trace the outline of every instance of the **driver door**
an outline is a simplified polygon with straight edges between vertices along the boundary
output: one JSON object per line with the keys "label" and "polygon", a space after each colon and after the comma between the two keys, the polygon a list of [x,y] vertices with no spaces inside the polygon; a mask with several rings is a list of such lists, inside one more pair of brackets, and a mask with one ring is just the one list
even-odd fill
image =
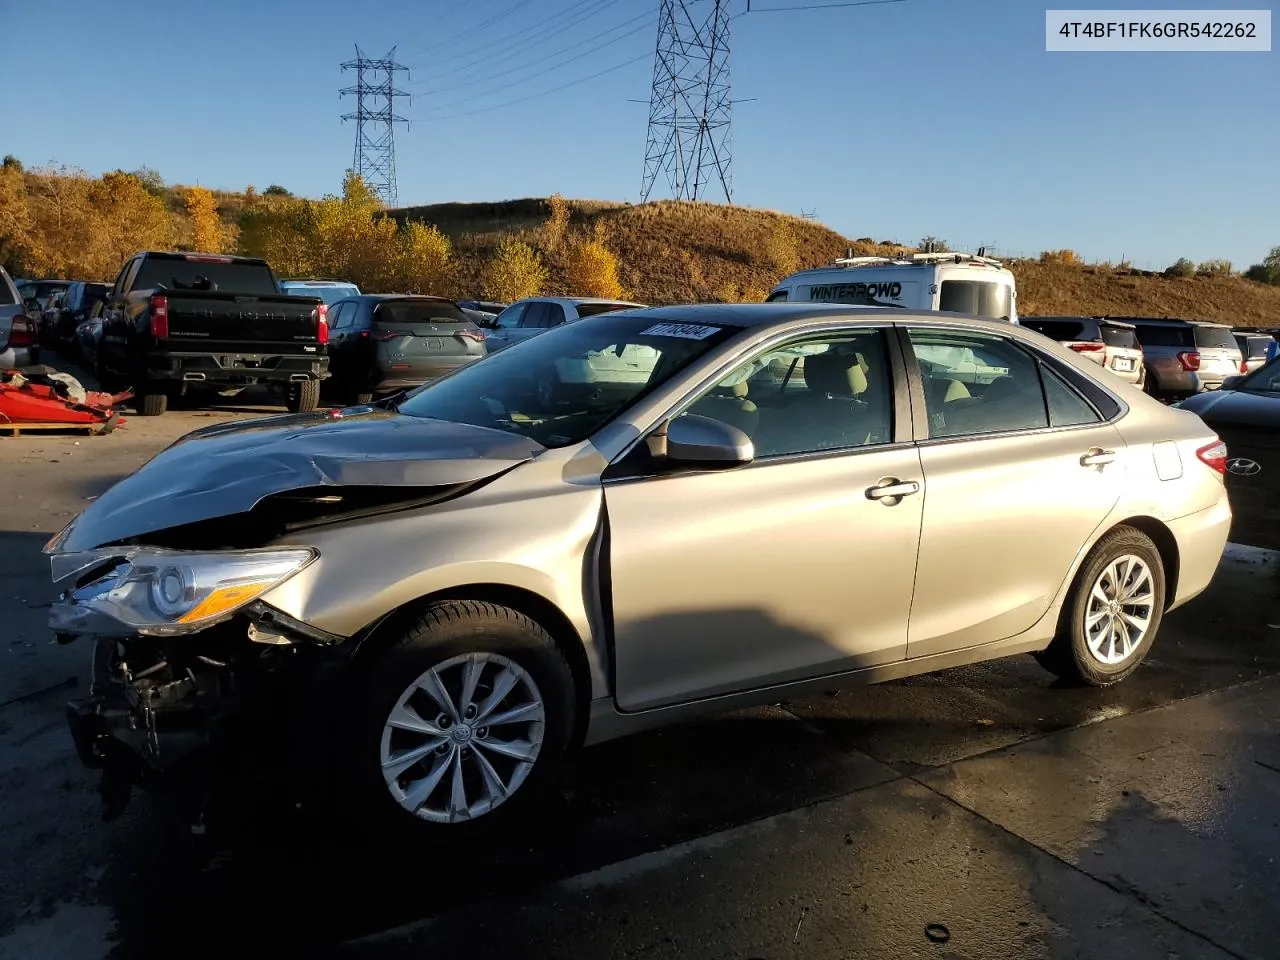
{"label": "driver door", "polygon": [[[617,701],[623,710],[636,711],[902,660],[905,655],[924,490],[918,452],[911,439],[898,349],[882,328],[857,327],[794,345],[810,352],[788,353],[793,344],[763,354],[686,407],[684,412],[726,420],[748,433],[756,444],[756,459],[746,466],[717,470],[672,469],[643,444],[604,474],[614,628]],[[900,497],[883,496],[884,488],[901,483],[916,485]]]}

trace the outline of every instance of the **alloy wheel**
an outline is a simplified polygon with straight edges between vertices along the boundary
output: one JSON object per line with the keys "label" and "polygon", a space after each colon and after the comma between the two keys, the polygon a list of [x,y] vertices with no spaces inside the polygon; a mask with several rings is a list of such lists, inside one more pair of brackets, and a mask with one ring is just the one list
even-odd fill
{"label": "alloy wheel", "polygon": [[1129,554],[1113,560],[1104,567],[1091,588],[1084,616],[1084,632],[1087,646],[1094,659],[1107,666],[1116,666],[1126,661],[1140,647],[1150,628],[1154,612],[1155,586],[1151,569],[1142,558]]}
{"label": "alloy wheel", "polygon": [[546,717],[542,695],[531,675],[511,659],[495,653],[473,653],[447,659],[422,673],[400,696],[386,720],[381,740],[380,759],[383,778],[395,801],[407,811],[430,822],[453,823],[484,816],[513,795],[533,770],[542,746]]}

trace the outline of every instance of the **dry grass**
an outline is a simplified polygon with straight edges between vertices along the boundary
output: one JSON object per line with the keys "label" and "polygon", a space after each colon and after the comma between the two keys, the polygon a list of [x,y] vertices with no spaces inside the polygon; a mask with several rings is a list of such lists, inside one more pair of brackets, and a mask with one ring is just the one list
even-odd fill
{"label": "dry grass", "polygon": [[[621,260],[620,281],[639,301],[656,304],[715,301],[731,297],[760,300],[780,278],[778,267],[793,251],[797,269],[821,265],[853,248],[855,255],[886,255],[903,250],[903,244],[866,238],[850,241],[818,223],[771,211],[698,202],[662,201],[641,205],[571,200],[569,230],[586,236],[599,225],[608,233],[608,246]],[[1021,313],[1089,313],[1167,316],[1215,320],[1242,326],[1280,325],[1280,289],[1233,277],[1206,276],[1178,279],[1119,267],[1021,261],[1012,265],[1019,287]],[[484,262],[502,239],[515,239],[537,247],[550,209],[545,199],[523,199],[494,203],[450,203],[394,211],[398,219],[418,219],[434,224],[453,240],[460,295],[478,290]],[[548,257],[547,293],[571,294],[566,267],[555,257]]]}

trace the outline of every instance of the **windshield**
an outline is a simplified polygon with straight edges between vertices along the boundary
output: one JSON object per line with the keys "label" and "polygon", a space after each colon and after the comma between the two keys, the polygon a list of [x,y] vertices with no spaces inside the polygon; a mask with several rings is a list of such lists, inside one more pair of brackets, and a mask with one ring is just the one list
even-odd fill
{"label": "windshield", "polygon": [[567,446],[583,441],[631,405],[739,331],[738,327],[662,321],[646,316],[619,313],[601,315],[588,321],[561,325],[462,368],[454,374],[419,388],[399,405],[398,413],[498,429],[527,436],[547,447]]}
{"label": "windshield", "polygon": [[1233,389],[1240,391],[1263,393],[1280,393],[1280,357],[1277,357],[1247,376],[1237,385]]}

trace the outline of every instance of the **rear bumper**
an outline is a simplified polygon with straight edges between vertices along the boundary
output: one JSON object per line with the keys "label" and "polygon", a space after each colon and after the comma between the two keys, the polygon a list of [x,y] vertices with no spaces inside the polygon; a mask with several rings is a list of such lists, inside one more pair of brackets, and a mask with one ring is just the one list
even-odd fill
{"label": "rear bumper", "polygon": [[229,386],[260,384],[285,384],[324,379],[328,374],[328,357],[308,354],[282,355],[239,353],[166,353],[147,355],[146,375],[149,380],[196,384],[206,383]]}
{"label": "rear bumper", "polygon": [[1223,496],[1215,505],[1207,509],[1169,522],[1169,527],[1178,545],[1179,563],[1177,592],[1170,605],[1171,609],[1186,603],[1207,589],[1218,567],[1227,542],[1232,522],[1232,513],[1224,490]]}
{"label": "rear bumper", "polygon": [[442,377],[474,362],[482,357],[469,355],[465,356],[434,359],[428,362],[414,363],[407,369],[399,369],[383,368],[377,371],[378,378],[375,391],[379,392],[411,388]]}

